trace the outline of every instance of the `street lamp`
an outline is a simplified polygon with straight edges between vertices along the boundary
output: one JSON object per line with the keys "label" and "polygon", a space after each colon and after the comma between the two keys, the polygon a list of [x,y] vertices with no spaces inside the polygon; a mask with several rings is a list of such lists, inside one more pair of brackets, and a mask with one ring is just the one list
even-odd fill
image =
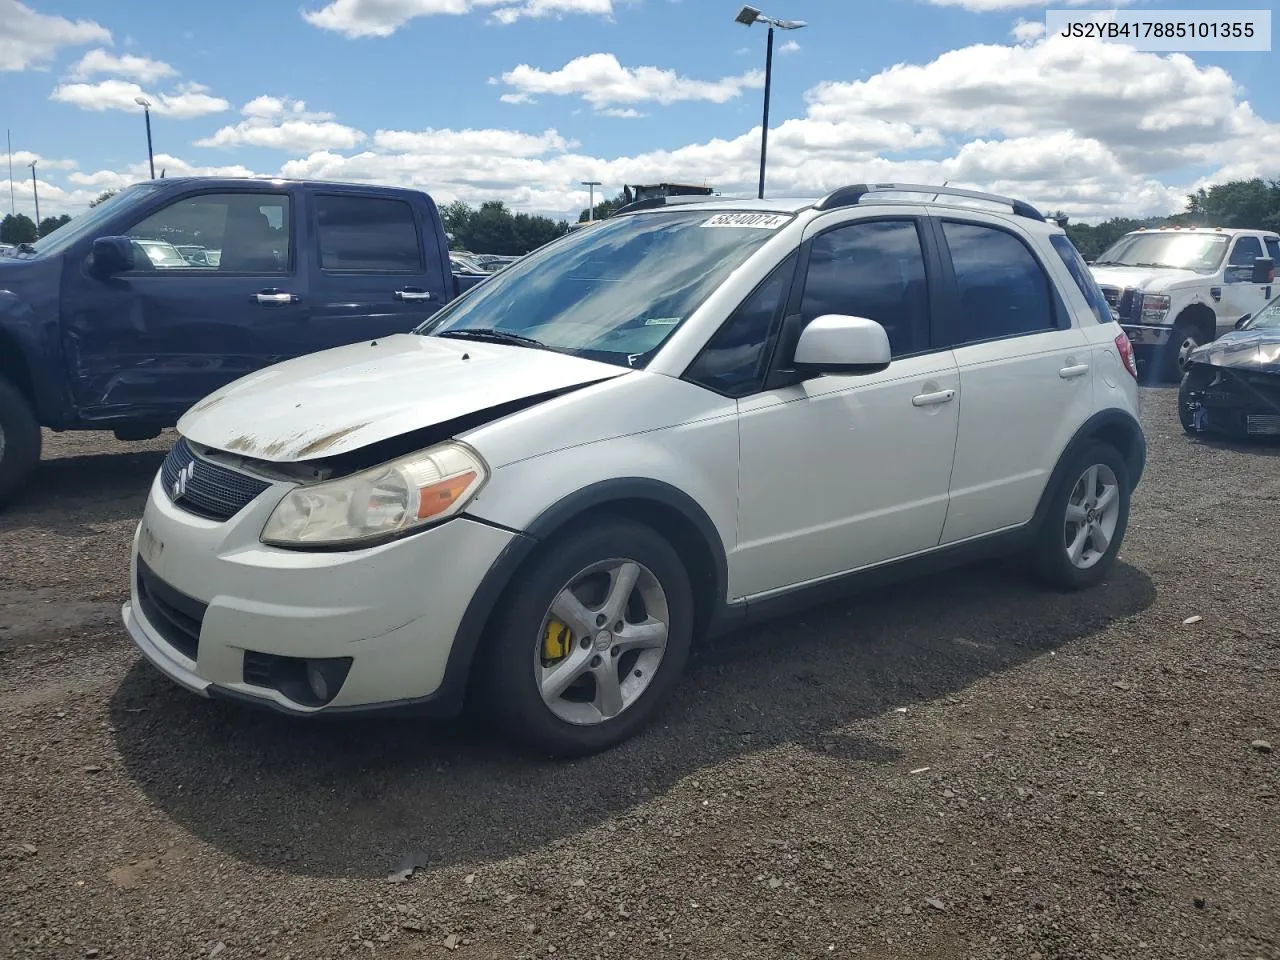
{"label": "street lamp", "polygon": [[40,216],[38,200],[38,190],[36,174],[36,167],[37,161],[34,160],[29,163],[32,173],[33,197],[34,197],[37,240],[40,236]]}
{"label": "street lamp", "polygon": [[135,98],[135,103],[143,107],[146,122],[147,144],[151,179],[155,180],[154,160],[153,156],[151,126],[149,116],[150,101],[144,97],[139,96]]}
{"label": "street lamp", "polygon": [[601,185],[601,181],[580,181],[581,185],[585,185],[589,187],[589,195],[588,222],[594,222],[594,187]]}
{"label": "street lamp", "polygon": [[768,26],[762,134],[758,197],[763,200],[764,192],[771,81],[771,70],[773,47],[774,29],[793,30],[807,26],[805,21],[782,20],[765,16],[758,10],[749,6],[744,6],[735,17],[735,22],[748,26],[760,21]]}

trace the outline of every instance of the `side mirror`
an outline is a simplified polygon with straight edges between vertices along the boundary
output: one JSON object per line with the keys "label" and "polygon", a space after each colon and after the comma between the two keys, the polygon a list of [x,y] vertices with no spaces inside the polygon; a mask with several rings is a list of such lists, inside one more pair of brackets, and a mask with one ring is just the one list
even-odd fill
{"label": "side mirror", "polygon": [[1273,258],[1267,257],[1259,257],[1254,260],[1252,275],[1252,282],[1256,284],[1266,284],[1273,283],[1275,279],[1275,262]]}
{"label": "side mirror", "polygon": [[1235,322],[1234,327],[1237,331],[1243,329],[1247,324],[1251,318],[1252,314],[1246,314],[1240,318]]}
{"label": "side mirror", "polygon": [[92,246],[92,272],[99,277],[106,277],[133,270],[135,266],[135,257],[132,242],[127,236],[108,236],[95,239]]}
{"label": "side mirror", "polygon": [[879,372],[887,368],[891,360],[891,347],[886,329],[875,321],[862,317],[828,314],[816,318],[805,327],[800,335],[794,352],[793,365],[797,372],[807,376],[815,376],[824,374],[851,375]]}

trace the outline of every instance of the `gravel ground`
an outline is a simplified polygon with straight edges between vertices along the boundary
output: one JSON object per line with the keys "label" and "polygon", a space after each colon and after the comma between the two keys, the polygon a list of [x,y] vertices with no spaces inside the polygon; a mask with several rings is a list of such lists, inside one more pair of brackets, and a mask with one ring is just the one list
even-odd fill
{"label": "gravel ground", "polygon": [[1120,562],[1108,584],[1079,596],[1046,595],[1006,564],[972,568],[836,604],[703,645],[678,700],[651,731],[608,754],[571,764],[532,761],[456,722],[307,723],[198,700],[142,664],[117,622],[127,590],[127,548],[147,487],[169,438],[128,446],[94,435],[50,437],[38,484],[0,523],[0,957],[283,957],[868,957],[884,960],[951,958],[1280,958],[1280,764],[1258,740],[1280,744],[1280,591],[1276,576],[1280,449],[1193,443],[1177,427],[1172,390],[1143,390],[1151,452]]}

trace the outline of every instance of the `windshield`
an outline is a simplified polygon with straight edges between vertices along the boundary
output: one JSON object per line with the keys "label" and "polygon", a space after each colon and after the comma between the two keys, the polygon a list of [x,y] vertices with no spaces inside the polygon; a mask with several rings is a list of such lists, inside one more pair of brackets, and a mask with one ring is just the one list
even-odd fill
{"label": "windshield", "polygon": [[1244,325],[1245,330],[1280,330],[1280,296],[1271,301],[1254,315],[1252,319]]}
{"label": "windshield", "polygon": [[137,184],[124,189],[48,234],[31,245],[36,252],[42,254],[53,254],[61,252],[83,236],[93,231],[105,220],[128,208],[136,207],[160,188],[150,184]]}
{"label": "windshield", "polygon": [[793,218],[788,215],[748,212],[719,213],[688,211],[635,214],[601,222],[589,230],[578,231],[511,265],[442,311],[416,332],[437,336],[466,336],[465,331],[490,331],[587,358],[639,368],[647,364],[659,347],[729,274]]}
{"label": "windshield", "polygon": [[1095,266],[1120,265],[1185,269],[1201,272],[1214,272],[1221,263],[1228,245],[1228,237],[1219,235],[1188,233],[1160,234],[1129,234],[1111,246],[1094,262]]}

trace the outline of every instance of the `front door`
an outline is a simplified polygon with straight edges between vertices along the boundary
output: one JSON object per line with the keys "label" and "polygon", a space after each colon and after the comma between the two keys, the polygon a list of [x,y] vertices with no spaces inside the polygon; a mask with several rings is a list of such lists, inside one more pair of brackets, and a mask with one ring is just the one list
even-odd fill
{"label": "front door", "polygon": [[740,400],[739,541],[730,565],[732,596],[752,596],[850,571],[936,547],[942,531],[957,430],[959,381],[951,350],[932,348],[931,299],[921,232],[927,220],[904,213],[869,220],[863,218],[814,224],[805,238],[812,243],[798,301],[799,326],[825,314],[857,315],[881,322],[889,332],[894,358],[887,370],[870,375],[821,377],[768,389]]}
{"label": "front door", "polygon": [[1223,299],[1227,309],[1219,311],[1216,334],[1220,336],[1232,330],[1241,317],[1250,316],[1259,311],[1271,298],[1272,284],[1253,283],[1254,260],[1268,255],[1259,239],[1253,236],[1242,236],[1237,238],[1232,248],[1227,266],[1224,272]]}
{"label": "front door", "polygon": [[960,378],[959,429],[943,543],[953,543],[1021,524],[1031,519],[1056,459],[1093,410],[1092,345],[1058,295],[1042,262],[1021,238],[1001,225],[1001,220],[978,215],[942,218],[937,225],[953,276],[946,319]]}
{"label": "front door", "polygon": [[62,313],[64,343],[76,405],[90,419],[119,417],[170,424],[199,399],[248,372],[309,350],[308,302],[297,262],[291,199],[287,192],[221,191],[186,196],[150,214],[124,232],[133,242],[134,270],[103,280],[90,277],[79,262],[68,264]]}
{"label": "front door", "polygon": [[319,256],[319,269],[314,281],[313,323],[325,346],[336,346],[413,330],[441,308],[447,295],[439,250],[435,250],[435,230],[423,230],[414,207],[404,200],[353,193],[313,194],[313,224]]}

